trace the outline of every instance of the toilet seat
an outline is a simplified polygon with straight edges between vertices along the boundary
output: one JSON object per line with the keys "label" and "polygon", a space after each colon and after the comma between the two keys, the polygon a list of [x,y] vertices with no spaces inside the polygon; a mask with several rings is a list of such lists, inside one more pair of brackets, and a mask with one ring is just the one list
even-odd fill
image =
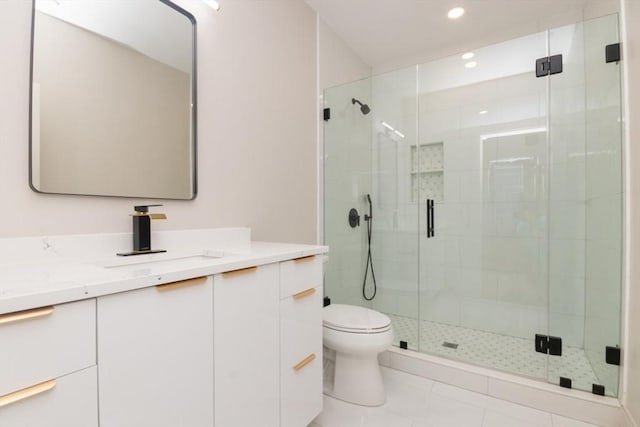
{"label": "toilet seat", "polygon": [[323,313],[323,326],[332,330],[349,333],[364,334],[372,334],[388,332],[391,328],[391,322],[388,316],[373,310],[363,307],[339,304],[333,304],[324,308]]}

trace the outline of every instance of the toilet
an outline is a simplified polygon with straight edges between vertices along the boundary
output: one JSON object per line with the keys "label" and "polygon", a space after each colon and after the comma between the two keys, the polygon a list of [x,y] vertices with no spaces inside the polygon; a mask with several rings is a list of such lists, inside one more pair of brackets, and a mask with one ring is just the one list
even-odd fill
{"label": "toilet", "polygon": [[331,304],[323,308],[323,342],[329,353],[329,359],[334,358],[333,375],[325,376],[325,394],[344,401],[365,406],[379,406],[385,403],[385,393],[378,361],[378,353],[383,352],[391,346],[394,337],[390,319],[385,315],[374,310],[357,306],[337,304]]}

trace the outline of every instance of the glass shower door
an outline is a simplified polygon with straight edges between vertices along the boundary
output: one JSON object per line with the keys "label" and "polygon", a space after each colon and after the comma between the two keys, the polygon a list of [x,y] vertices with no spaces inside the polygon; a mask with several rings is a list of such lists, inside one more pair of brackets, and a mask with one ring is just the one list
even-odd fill
{"label": "glass shower door", "polygon": [[[412,151],[418,174],[411,182],[413,201],[419,208],[420,286],[420,351],[540,379],[547,379],[547,357],[533,351],[535,334],[547,334],[547,243],[548,175],[547,80],[535,76],[535,60],[547,55],[547,33],[539,33],[473,51],[473,58],[459,55],[421,65],[419,69],[419,137]],[[435,233],[427,233],[432,225]]]}
{"label": "glass shower door", "polygon": [[606,61],[606,46],[619,43],[617,14],[550,30],[550,51],[563,55],[563,73],[549,77],[550,95],[550,131],[551,163],[550,200],[549,292],[550,296],[549,334],[562,340],[561,356],[549,356],[549,382],[591,392],[617,396],[619,367],[614,363],[620,342],[622,227],[622,161],[620,64]]}

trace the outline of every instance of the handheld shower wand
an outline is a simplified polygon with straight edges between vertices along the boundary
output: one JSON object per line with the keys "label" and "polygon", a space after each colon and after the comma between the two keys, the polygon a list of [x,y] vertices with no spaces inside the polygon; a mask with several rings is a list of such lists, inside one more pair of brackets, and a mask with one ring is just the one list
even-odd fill
{"label": "handheld shower wand", "polygon": [[[363,298],[367,301],[371,301],[375,298],[377,291],[377,285],[373,265],[371,250],[372,226],[372,203],[371,198],[368,193],[366,196],[369,206],[369,215],[365,214],[365,220],[367,224],[367,244],[368,242],[367,260],[363,282],[362,289]],[[366,289],[366,285],[369,267],[371,270],[371,274],[373,281],[373,292],[371,296],[367,296]]]}

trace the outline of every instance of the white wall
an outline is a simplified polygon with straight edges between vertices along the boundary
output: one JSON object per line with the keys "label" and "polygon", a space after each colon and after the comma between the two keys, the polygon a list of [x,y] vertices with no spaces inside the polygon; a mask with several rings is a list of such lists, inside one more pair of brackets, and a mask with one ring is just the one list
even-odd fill
{"label": "white wall", "polygon": [[[226,1],[218,14],[199,0],[175,0],[178,4],[193,13],[198,23],[198,83],[199,87],[198,160],[198,197],[193,201],[162,201],[165,206],[157,211],[167,213],[168,220],[155,222],[153,227],[158,230],[235,226],[251,226],[254,239],[299,242],[316,242],[317,196],[316,51],[316,14],[301,0],[260,1],[240,0]],[[52,234],[96,233],[129,231],[132,206],[150,200],[49,195],[36,194],[28,187],[28,122],[29,64],[31,3],[23,0],[0,1],[0,144],[0,192],[3,202],[0,237]]]}
{"label": "white wall", "polygon": [[319,85],[321,91],[327,88],[368,77],[371,73],[371,67],[362,60],[323,20],[319,19],[318,27],[319,47]]}
{"label": "white wall", "polygon": [[638,79],[640,72],[640,0],[621,0],[623,12],[622,21],[627,38],[623,40],[626,94],[626,134],[627,138],[626,151],[627,183],[626,212],[626,245],[627,283],[628,293],[626,297],[627,324],[626,345],[623,356],[625,372],[623,402],[636,424],[640,425],[640,346],[640,264],[638,260],[640,256],[640,188],[638,184],[640,180],[640,148],[637,143],[640,139],[640,83]]}

